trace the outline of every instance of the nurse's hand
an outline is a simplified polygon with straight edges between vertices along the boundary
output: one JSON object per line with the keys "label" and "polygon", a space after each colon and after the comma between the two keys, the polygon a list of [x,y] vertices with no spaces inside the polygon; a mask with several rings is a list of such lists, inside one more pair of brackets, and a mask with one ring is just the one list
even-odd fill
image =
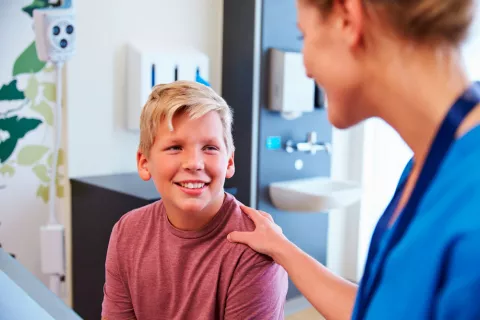
{"label": "nurse's hand", "polygon": [[254,231],[250,232],[241,232],[235,231],[229,234],[227,238],[229,241],[234,242],[242,243],[247,245],[257,252],[268,255],[276,261],[276,256],[283,247],[289,243],[286,237],[283,235],[281,227],[274,223],[274,221],[270,214],[240,204],[242,211],[249,216],[249,217],[254,223],[256,227]]}

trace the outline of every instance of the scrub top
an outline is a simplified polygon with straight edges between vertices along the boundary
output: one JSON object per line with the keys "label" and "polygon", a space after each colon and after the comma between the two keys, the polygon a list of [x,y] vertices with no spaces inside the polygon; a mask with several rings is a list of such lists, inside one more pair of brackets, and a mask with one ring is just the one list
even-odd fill
{"label": "scrub top", "polygon": [[[419,204],[417,212],[403,236],[386,257],[378,280],[378,284],[366,308],[364,319],[412,320],[417,319],[480,319],[480,126],[477,126],[458,139],[454,141]],[[379,240],[378,251],[382,250],[391,235],[391,230],[387,230]],[[411,166],[411,161],[405,169],[399,184],[407,177]],[[370,268],[380,269],[378,260],[374,259]]]}

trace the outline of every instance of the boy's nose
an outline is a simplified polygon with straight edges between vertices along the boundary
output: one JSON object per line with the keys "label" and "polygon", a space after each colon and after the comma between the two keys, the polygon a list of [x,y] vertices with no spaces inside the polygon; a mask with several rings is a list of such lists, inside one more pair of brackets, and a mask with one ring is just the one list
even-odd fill
{"label": "boy's nose", "polygon": [[204,164],[203,157],[196,152],[193,152],[186,157],[185,158],[183,162],[183,169],[194,171],[204,170]]}

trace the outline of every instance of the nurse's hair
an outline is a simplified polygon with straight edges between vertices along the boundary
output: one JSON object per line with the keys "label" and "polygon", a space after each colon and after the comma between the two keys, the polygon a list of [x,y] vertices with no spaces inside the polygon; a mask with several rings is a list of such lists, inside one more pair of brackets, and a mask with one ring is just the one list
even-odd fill
{"label": "nurse's hair", "polygon": [[[440,44],[453,46],[457,47],[464,41],[467,36],[469,28],[473,20],[474,14],[475,0],[362,0],[366,11],[374,14],[391,27],[392,31],[406,39],[411,40],[417,43],[424,43],[434,45]],[[323,16],[328,15],[331,11],[335,0],[301,0],[309,3],[317,7]]]}
{"label": "nurse's hair", "polygon": [[223,138],[229,155],[234,152],[234,147],[232,133],[233,114],[231,109],[222,97],[209,87],[193,81],[177,81],[167,84],[159,84],[154,86],[142,110],[140,118],[140,138],[139,151],[147,157],[154,142],[159,124],[163,121],[166,121],[170,131],[174,130],[173,123],[173,119],[175,115],[187,113],[191,119],[199,118],[208,113],[213,111],[219,114],[223,129]]}

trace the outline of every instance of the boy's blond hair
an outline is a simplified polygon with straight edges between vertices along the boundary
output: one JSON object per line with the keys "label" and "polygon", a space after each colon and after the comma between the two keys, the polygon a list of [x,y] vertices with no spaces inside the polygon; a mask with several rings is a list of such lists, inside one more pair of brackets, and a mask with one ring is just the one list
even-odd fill
{"label": "boy's blond hair", "polygon": [[140,119],[140,140],[139,151],[147,157],[154,142],[158,127],[161,121],[166,120],[170,130],[173,131],[172,119],[177,114],[188,113],[191,119],[199,118],[211,111],[216,111],[219,115],[222,123],[224,140],[229,155],[234,152],[234,146],[232,134],[232,126],[233,118],[232,111],[224,99],[219,96],[214,90],[207,86],[193,81],[177,81],[166,84],[155,85],[146,103],[143,108]]}

